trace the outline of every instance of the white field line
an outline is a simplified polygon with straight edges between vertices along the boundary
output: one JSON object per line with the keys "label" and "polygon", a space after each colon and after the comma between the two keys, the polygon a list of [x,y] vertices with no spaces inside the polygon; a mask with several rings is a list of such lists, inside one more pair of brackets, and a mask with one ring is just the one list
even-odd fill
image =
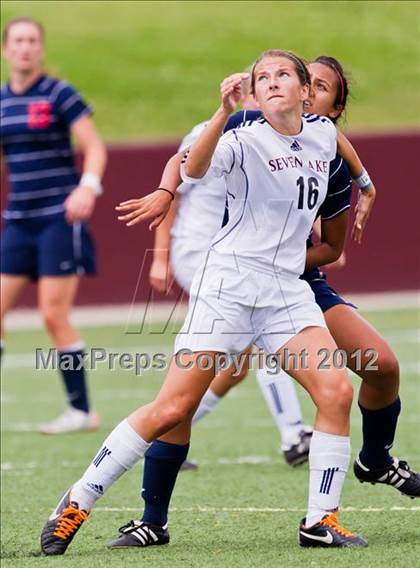
{"label": "white field line", "polygon": [[[38,433],[40,424],[39,423],[23,422],[9,422],[3,421],[1,429],[1,433]],[[230,431],[232,428],[232,422],[221,418],[213,417],[211,420],[200,422],[197,428],[205,430],[221,430]],[[246,426],[249,428],[258,429],[275,430],[275,425],[272,419],[268,418],[254,419],[251,418],[246,421]],[[405,424],[409,424],[415,426],[420,424],[420,413],[409,414],[405,413],[403,419]],[[361,419],[359,415],[353,415],[350,420],[351,426],[360,427]],[[105,422],[101,424],[101,431],[111,430],[114,424]],[[148,401],[153,397],[144,395],[136,400],[144,402],[145,397]],[[244,462],[223,462],[224,458],[220,458],[218,463],[246,463]],[[265,461],[260,463],[277,463],[275,462]],[[133,396],[127,399],[133,402]],[[32,403],[36,402],[32,399]]]}
{"label": "white field line", "polygon": [[[151,323],[158,323],[167,321],[174,308],[174,304],[162,302],[154,305],[148,309],[146,304],[128,304],[76,307],[72,311],[72,321],[76,327],[80,328],[87,327],[93,327],[103,325],[120,325],[123,331],[127,329],[133,331],[139,328],[141,323],[145,318],[145,326]],[[18,309],[14,310],[7,315],[5,326],[7,330],[12,331],[42,329],[43,325],[42,317],[37,309]],[[170,323],[182,322],[187,312],[187,303],[180,304],[175,308],[174,313],[170,319]]]}
{"label": "white field line", "polygon": [[[77,307],[72,311],[72,320],[77,327],[90,327],[98,325],[113,325],[122,324],[124,328],[137,327],[146,313],[146,304],[123,304],[119,305],[112,305]],[[394,310],[420,308],[420,291],[399,291],[398,292],[361,294],[350,294],[345,297],[363,310],[371,311],[386,310]],[[18,309],[11,312],[6,319],[6,329],[14,330],[42,329],[43,325],[39,312],[35,309]],[[174,303],[159,303],[152,306],[147,312],[146,322],[150,323],[166,321],[174,307]],[[182,321],[186,314],[187,304],[179,304],[175,309],[171,321],[173,322]]]}
{"label": "white field line", "polygon": [[[286,465],[282,456],[275,458],[268,456],[249,455],[247,456],[239,456],[235,458],[220,457],[214,460],[197,460],[198,467],[207,467],[217,465],[271,465]],[[31,475],[35,470],[43,470],[50,469],[50,465],[34,462],[19,463],[3,462],[1,465],[1,472],[5,474],[7,473],[24,474],[28,471]],[[64,460],[56,466],[62,469],[82,469],[86,467],[86,463],[72,462]],[[420,455],[404,455],[404,459],[415,463],[420,462]],[[141,468],[144,462],[141,460],[139,464]]]}
{"label": "white field line", "polygon": [[[308,510],[301,508],[274,508],[264,507],[260,508],[254,507],[198,507],[182,508],[174,507],[169,509],[169,513],[258,513],[304,513]],[[386,512],[420,512],[420,506],[405,507],[397,506],[384,508],[374,507],[350,507],[339,508],[341,512],[367,512],[371,513]],[[140,505],[138,508],[126,507],[98,507],[93,510],[96,512],[134,512],[139,514],[140,510]]]}

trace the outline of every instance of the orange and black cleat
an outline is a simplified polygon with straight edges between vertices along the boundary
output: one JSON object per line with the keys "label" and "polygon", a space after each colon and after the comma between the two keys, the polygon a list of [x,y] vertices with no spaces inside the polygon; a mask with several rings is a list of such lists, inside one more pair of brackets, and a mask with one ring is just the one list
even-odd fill
{"label": "orange and black cleat", "polygon": [[305,519],[303,519],[299,528],[299,544],[303,547],[326,547],[349,548],[364,547],[368,546],[368,542],[361,537],[340,526],[338,522],[337,513],[332,513],[325,516],[317,523],[309,527],[305,527]]}
{"label": "orange and black cleat", "polygon": [[79,507],[77,503],[70,500],[71,487],[65,494],[45,525],[41,535],[41,546],[42,552],[46,555],[60,555],[64,554],[75,535],[83,523],[87,520],[89,513]]}

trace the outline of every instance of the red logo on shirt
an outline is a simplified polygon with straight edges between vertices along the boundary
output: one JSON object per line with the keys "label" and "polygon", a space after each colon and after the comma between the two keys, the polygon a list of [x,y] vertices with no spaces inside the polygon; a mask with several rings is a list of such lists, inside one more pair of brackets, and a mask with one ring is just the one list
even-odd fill
{"label": "red logo on shirt", "polygon": [[39,101],[28,104],[28,128],[47,128],[51,123],[51,103],[47,101]]}

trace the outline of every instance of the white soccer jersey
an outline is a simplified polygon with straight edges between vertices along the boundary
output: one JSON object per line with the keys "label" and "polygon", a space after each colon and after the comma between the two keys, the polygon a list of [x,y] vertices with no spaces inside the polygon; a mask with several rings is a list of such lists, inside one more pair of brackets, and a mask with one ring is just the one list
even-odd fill
{"label": "white soccer jersey", "polygon": [[306,254],[306,241],[312,228],[318,209],[324,200],[327,192],[330,162],[336,155],[336,129],[329,119],[315,115],[303,115],[301,132],[295,136],[285,136],[274,130],[264,118],[240,129],[230,131],[222,136],[216,148],[209,170],[203,178],[196,179],[186,176],[184,166],[180,167],[182,178],[185,183],[206,183],[213,178],[224,178],[226,182],[229,208],[229,222],[213,237],[212,248],[220,254],[225,255],[227,264],[233,259],[258,269],[290,273],[300,277],[304,269]]}
{"label": "white soccer jersey", "polygon": [[[202,184],[200,179],[198,183],[183,183],[178,187],[177,192],[181,197],[178,203],[176,216],[171,229],[172,245],[176,247],[183,246],[192,251],[203,251],[209,248],[212,238],[221,229],[225,208],[226,184],[224,179],[215,177]],[[196,126],[192,130],[182,141],[178,151],[182,151],[190,147],[199,136],[208,122],[204,122]]]}

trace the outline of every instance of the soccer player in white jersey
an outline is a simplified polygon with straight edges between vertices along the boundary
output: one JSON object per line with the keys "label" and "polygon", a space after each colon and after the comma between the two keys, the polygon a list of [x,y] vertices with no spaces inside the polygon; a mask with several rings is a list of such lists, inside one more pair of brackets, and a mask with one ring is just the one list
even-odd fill
{"label": "soccer player in white jersey", "polygon": [[[327,118],[309,121],[302,117],[303,102],[309,95],[310,75],[303,61],[290,52],[271,50],[258,57],[252,72],[252,84],[264,118],[248,127],[227,133],[219,142],[226,121],[239,100],[243,74],[228,77],[221,85],[222,103],[197,141],[193,144],[183,170],[183,179],[189,181],[214,176],[224,176],[233,202],[229,222],[214,238],[207,263],[195,275],[191,290],[189,313],[176,341],[174,357],[162,388],[153,402],[136,410],[112,431],[83,475],[64,495],[41,532],[41,548],[46,555],[63,554],[95,503],[124,472],[131,468],[157,438],[166,447],[169,463],[178,461],[178,468],[187,455],[193,414],[214,376],[216,363],[224,356],[242,353],[253,342],[282,359],[286,345],[289,353],[300,355],[301,364],[288,371],[310,394],[318,410],[309,458],[310,471],[308,511],[298,530],[301,546],[348,547],[367,546],[365,540],[340,526],[335,516],[350,458],[349,419],[353,391],[345,370],[333,368],[319,369],[318,352],[321,347],[334,354],[336,345],[327,329],[321,312],[307,283],[299,279],[305,263],[307,238],[314,222],[317,207],[326,196],[329,164],[336,154],[336,129]],[[165,543],[170,539],[166,527],[152,528],[137,520],[120,535],[114,545],[126,547],[136,542]],[[303,148],[298,157],[291,155],[290,146],[296,144]]]}
{"label": "soccer player in white jersey", "polygon": [[[329,285],[325,276],[317,267],[306,269],[301,278],[308,282],[323,313],[328,327],[339,348],[347,354],[348,365],[362,380],[358,401],[362,417],[363,444],[354,465],[355,476],[361,481],[389,485],[404,495],[420,498],[420,474],[413,471],[405,460],[398,459],[390,453],[395,437],[400,407],[398,392],[399,376],[398,362],[390,347],[374,328],[358,314],[354,308]],[[345,239],[351,192],[351,180],[349,170],[343,158],[338,155],[330,164],[327,198],[318,210],[321,242],[314,246],[312,239],[308,239],[307,264],[313,266],[311,259],[316,253],[319,264],[327,260],[318,254],[320,250],[340,250]],[[328,117],[335,123],[345,110],[349,92],[345,73],[339,61],[329,56],[318,56],[308,67],[311,74],[311,97],[304,102],[305,110]],[[141,519],[143,525],[161,527],[167,523],[171,492],[159,493],[166,485],[159,480],[168,476],[167,460],[161,458],[169,451],[159,441],[155,441],[145,455],[141,496],[146,504]],[[188,250],[189,224],[199,216],[200,210],[190,206],[196,204],[212,204],[217,213],[218,205],[214,195],[208,196],[208,188],[203,184],[198,190],[197,186],[185,184],[189,189],[188,215],[181,219],[181,230],[177,235],[188,245],[179,247],[182,253],[175,264],[175,273],[180,270],[182,279],[192,260]],[[154,286],[165,293],[171,279],[168,268],[169,230],[174,212],[174,206],[157,230],[156,238],[160,251],[152,265],[150,279]],[[375,189],[372,183],[364,182],[359,193],[357,209],[352,234],[353,239],[359,244],[375,198]],[[171,158],[164,170],[160,186],[178,193],[180,181],[179,164],[183,156],[181,152]],[[143,204],[147,197],[128,201],[117,208],[123,214],[118,218],[132,227],[144,213]],[[207,413],[214,397],[206,397],[216,383],[218,391],[227,392],[232,386],[233,380],[228,372],[222,370],[214,379],[194,416],[193,423],[203,406]],[[242,126],[260,118],[261,112],[249,110],[233,114],[225,126],[225,131]],[[267,375],[267,380],[263,385],[272,405],[279,407],[284,400],[282,389],[273,390],[273,377]],[[202,219],[194,228],[198,237],[203,238],[203,223],[212,219]],[[374,370],[368,362],[373,348],[377,358]],[[355,162],[351,165],[357,178],[359,165]],[[191,462],[185,462],[180,469],[191,469]],[[121,528],[122,532],[133,530],[133,524]],[[358,363],[353,360],[356,352],[362,355]],[[177,249],[175,238],[171,252]],[[187,136],[187,145],[193,142]]]}
{"label": "soccer player in white jersey", "polygon": [[[225,212],[226,184],[223,178],[215,178],[196,188],[197,184],[183,183],[177,189],[175,203],[165,220],[156,230],[154,256],[150,271],[150,282],[159,292],[166,292],[173,275],[184,290],[189,291],[195,272],[205,259],[213,237],[221,227]],[[278,373],[261,368],[257,372],[257,381],[281,438],[281,450],[288,465],[296,465],[307,462],[312,428],[304,424],[300,405],[293,380],[283,370]],[[220,372],[215,378],[206,392],[193,418],[193,425],[214,410],[231,388],[243,380],[248,372],[247,358],[239,370],[232,366]],[[254,98],[250,93],[250,81],[243,81],[240,105],[244,110],[253,110],[257,106]],[[177,152],[185,152],[198,137],[206,126],[207,121],[195,126],[182,142]],[[196,464],[186,460],[181,469],[185,470],[198,468]],[[170,262],[168,256],[170,250]]]}

